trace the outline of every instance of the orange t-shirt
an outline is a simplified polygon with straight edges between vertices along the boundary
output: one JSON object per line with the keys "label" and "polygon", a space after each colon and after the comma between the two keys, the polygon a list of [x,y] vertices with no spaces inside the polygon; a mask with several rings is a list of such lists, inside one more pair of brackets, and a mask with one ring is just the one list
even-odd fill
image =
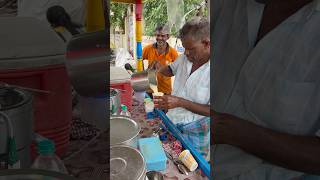
{"label": "orange t-shirt", "polygon": [[[156,44],[152,44],[143,48],[143,56],[142,54],[143,60],[147,59],[149,64],[156,60],[160,62],[160,64],[165,65],[169,65],[169,63],[171,63],[175,61],[178,56],[178,54],[176,50],[168,45],[167,48],[168,46],[166,53],[164,54],[158,54],[156,46]],[[167,77],[163,75],[160,73],[157,74],[158,86],[158,91],[167,94],[171,94],[172,89],[171,78],[172,77]]]}

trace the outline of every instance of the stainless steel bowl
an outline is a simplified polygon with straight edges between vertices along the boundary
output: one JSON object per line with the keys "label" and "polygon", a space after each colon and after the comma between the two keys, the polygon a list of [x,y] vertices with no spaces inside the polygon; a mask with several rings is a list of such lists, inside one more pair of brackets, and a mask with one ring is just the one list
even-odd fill
{"label": "stainless steel bowl", "polygon": [[110,146],[121,145],[127,145],[137,149],[138,146],[138,136],[141,129],[140,125],[136,122],[128,117],[124,116],[111,116],[110,119]]}
{"label": "stainless steel bowl", "polygon": [[143,157],[141,153],[137,150],[131,147],[127,146],[114,146],[110,148],[110,179],[113,180],[145,180],[146,176],[146,165]]}
{"label": "stainless steel bowl", "polygon": [[131,79],[131,83],[133,90],[138,92],[141,91],[145,91],[149,89],[150,88],[150,84],[154,84],[157,85],[157,79],[156,72],[153,70],[149,70],[145,71],[139,72],[132,74]]}

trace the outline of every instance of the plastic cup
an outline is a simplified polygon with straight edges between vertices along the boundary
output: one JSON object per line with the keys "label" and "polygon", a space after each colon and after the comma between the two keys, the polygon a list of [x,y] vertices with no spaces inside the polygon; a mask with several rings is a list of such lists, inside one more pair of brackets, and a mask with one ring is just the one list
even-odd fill
{"label": "plastic cup", "polygon": [[189,150],[185,150],[181,152],[179,156],[179,159],[191,172],[197,169],[198,165],[198,164],[192,155]]}
{"label": "plastic cup", "polygon": [[153,112],[154,110],[154,103],[152,102],[147,102],[145,105],[145,112],[148,113],[149,112]]}
{"label": "plastic cup", "polygon": [[163,96],[165,94],[161,92],[154,92],[156,93],[152,93],[153,97],[158,96]]}

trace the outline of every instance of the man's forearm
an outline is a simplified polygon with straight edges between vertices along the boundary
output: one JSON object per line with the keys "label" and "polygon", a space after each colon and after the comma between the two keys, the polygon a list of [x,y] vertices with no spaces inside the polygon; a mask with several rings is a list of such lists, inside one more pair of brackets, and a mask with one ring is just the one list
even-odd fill
{"label": "man's forearm", "polygon": [[233,129],[233,136],[227,136],[227,143],[238,147],[269,162],[286,168],[313,174],[320,174],[320,138],[316,137],[308,136],[300,136],[292,135],[276,132],[272,130],[261,127],[247,121],[240,119],[237,125],[229,129]]}
{"label": "man's forearm", "polygon": [[194,113],[205,116],[210,116],[210,107],[211,106],[202,104],[191,102],[193,101],[189,101],[185,99],[181,99],[180,102],[180,107],[184,108]]}

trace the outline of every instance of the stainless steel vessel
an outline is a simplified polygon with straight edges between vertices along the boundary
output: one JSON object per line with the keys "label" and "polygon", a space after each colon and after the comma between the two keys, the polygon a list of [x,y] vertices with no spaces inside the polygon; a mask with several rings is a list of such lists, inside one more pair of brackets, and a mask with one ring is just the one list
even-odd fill
{"label": "stainless steel vessel", "polygon": [[0,112],[4,114],[8,117],[9,125],[3,115],[0,115],[0,162],[1,161],[7,156],[8,144],[8,138],[12,132],[14,136],[16,141],[16,147],[18,151],[18,158],[20,161],[22,167],[28,167],[31,165],[30,152],[30,146],[32,142],[33,136],[33,111],[32,98],[31,94],[25,91],[16,88],[0,87]]}
{"label": "stainless steel vessel", "polygon": [[86,33],[74,36],[70,41],[67,47],[67,60],[66,62],[67,68],[71,82],[75,90],[82,96],[91,97],[100,96],[106,93],[106,85],[108,84],[107,79],[108,72],[107,71],[109,65],[110,57],[110,50],[108,42],[109,36],[108,29],[103,31],[94,32],[90,33]]}
{"label": "stainless steel vessel", "polygon": [[157,85],[157,80],[156,71],[152,70],[147,70],[145,71],[139,72],[132,74],[131,79],[131,84],[134,91],[145,91],[149,89],[151,84]]}
{"label": "stainless steel vessel", "polygon": [[128,117],[124,116],[111,116],[110,119],[110,146],[119,145],[126,145],[130,146],[134,148],[137,148],[138,144],[138,136],[141,129],[140,125],[136,122]]}
{"label": "stainless steel vessel", "polygon": [[131,147],[125,146],[114,146],[110,148],[110,179],[113,180],[145,180],[146,178],[146,165],[143,157],[141,153],[137,150]]}

